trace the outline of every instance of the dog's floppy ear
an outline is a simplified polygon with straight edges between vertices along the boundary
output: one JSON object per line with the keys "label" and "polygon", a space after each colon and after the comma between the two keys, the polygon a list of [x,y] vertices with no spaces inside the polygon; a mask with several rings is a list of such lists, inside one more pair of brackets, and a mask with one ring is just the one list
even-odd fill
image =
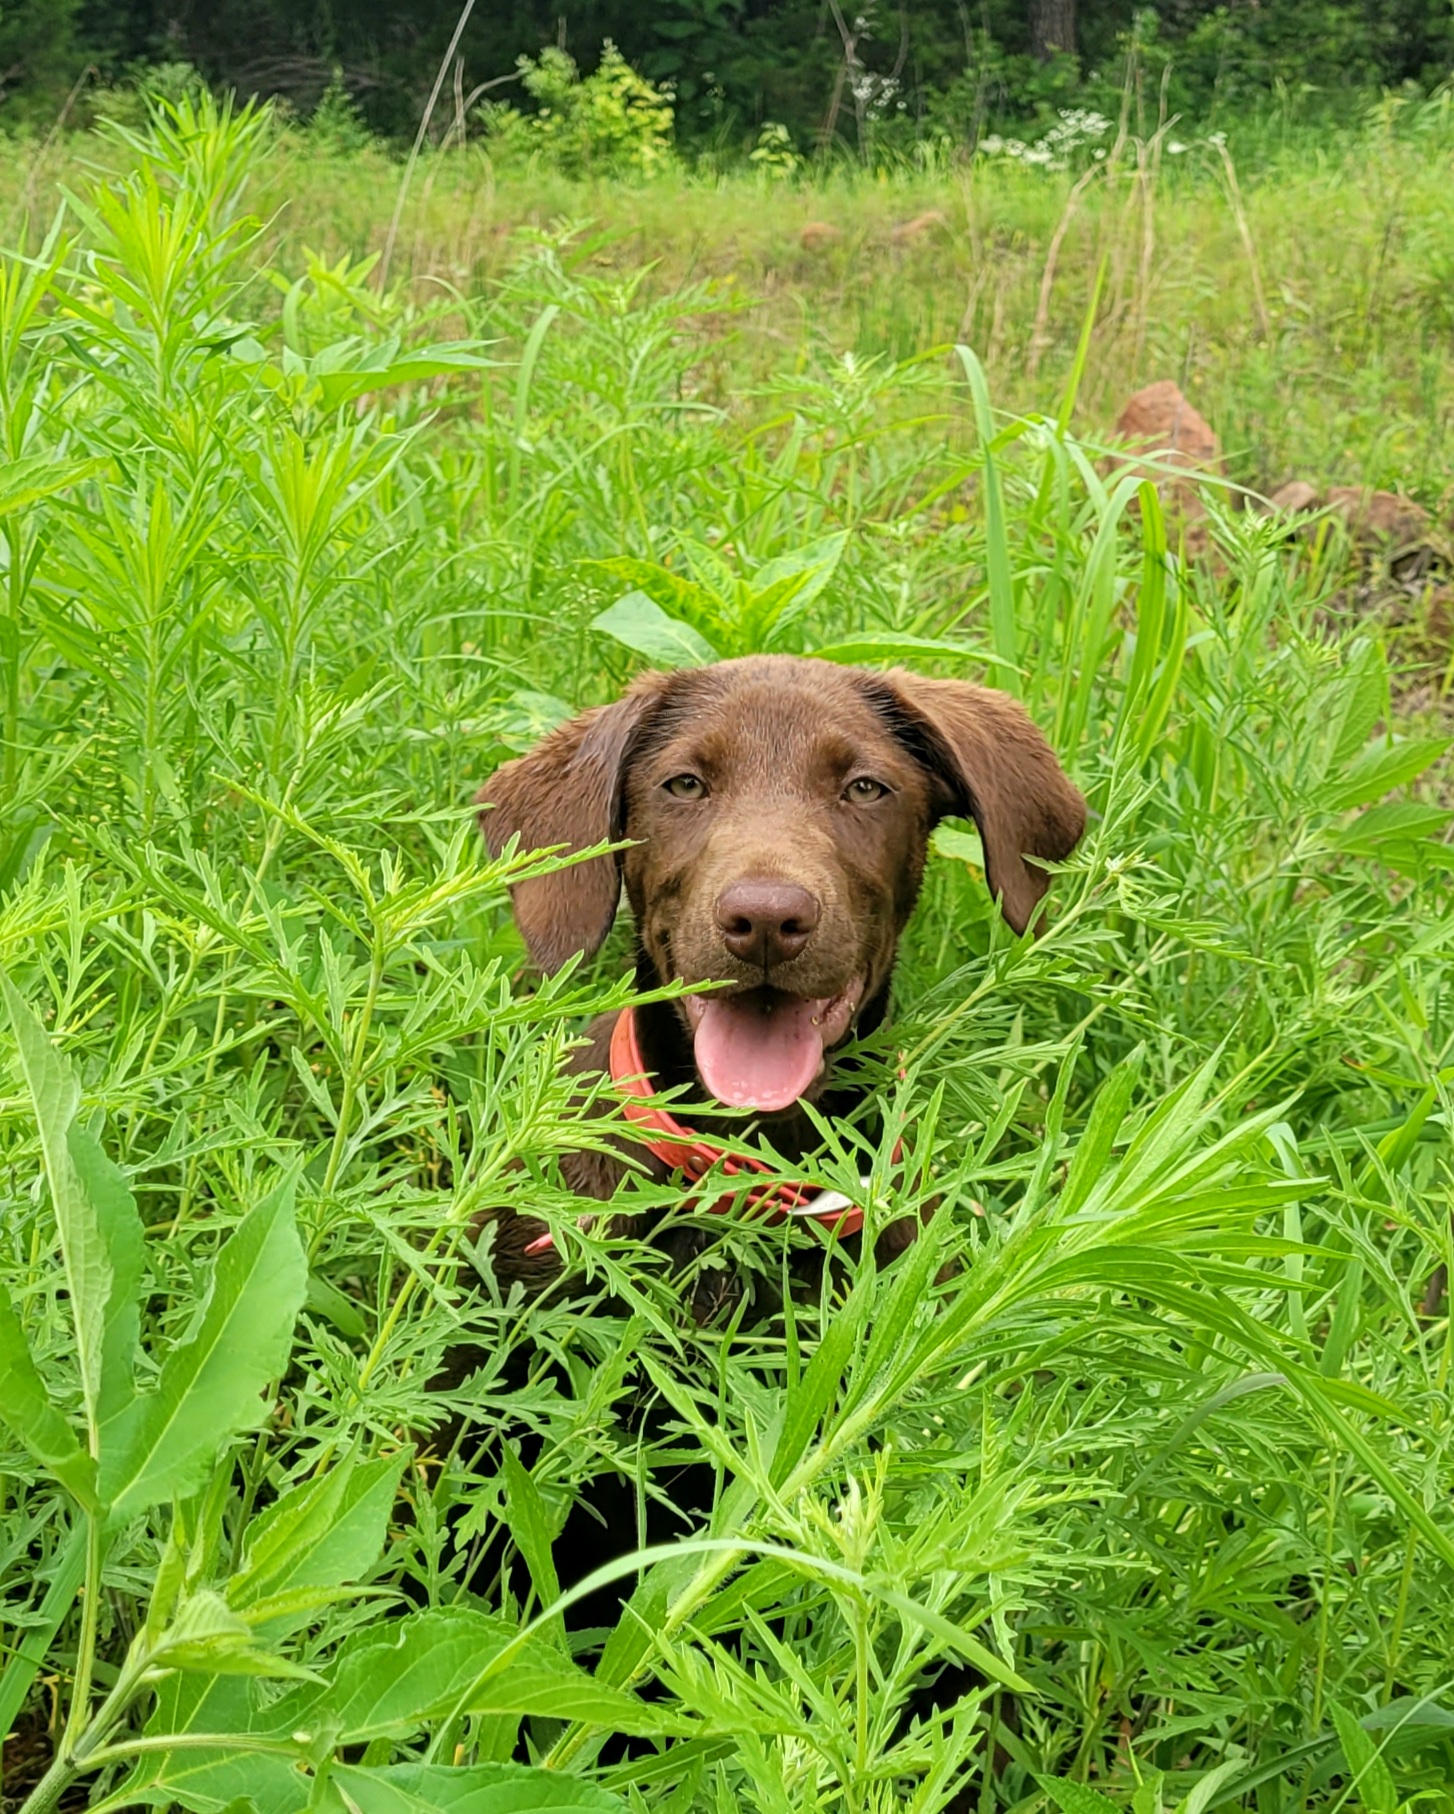
{"label": "dog's floppy ear", "polygon": [[[481,829],[491,854],[496,857],[517,833],[522,851],[563,846],[575,852],[620,835],[619,798],[624,765],[630,740],[660,692],[663,676],[644,674],[620,701],[586,712],[555,730],[537,748],[499,768],[476,794]],[[551,974],[577,953],[593,954],[606,938],[615,917],[621,888],[617,857],[607,854],[513,886],[514,916],[533,963]]]}
{"label": "dog's floppy ear", "polygon": [[940,784],[939,814],[971,815],[980,831],[990,889],[999,896],[1004,917],[1017,933],[1024,933],[1049,882],[1043,870],[1023,860],[1027,856],[1058,862],[1070,854],[1084,831],[1086,807],[1083,797],[1062,771],[1047,742],[1022,706],[1006,694],[960,681],[922,678],[898,669],[877,679],[893,693],[895,727]]}

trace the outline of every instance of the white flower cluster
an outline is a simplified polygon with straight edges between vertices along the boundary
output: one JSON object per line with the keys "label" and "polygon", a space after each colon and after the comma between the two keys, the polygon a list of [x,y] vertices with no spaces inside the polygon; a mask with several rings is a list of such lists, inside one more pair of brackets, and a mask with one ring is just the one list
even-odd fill
{"label": "white flower cluster", "polygon": [[1107,117],[1091,109],[1061,110],[1056,120],[1037,141],[1031,142],[992,134],[980,141],[978,151],[986,157],[1007,159],[1030,166],[1059,171],[1067,168],[1076,154],[1092,148],[1095,158],[1104,158],[1105,152],[1095,146],[1112,128]]}
{"label": "white flower cluster", "polygon": [[851,70],[849,83],[855,101],[869,117],[876,118],[882,115],[898,95],[900,84],[894,76],[873,74],[860,66]]}

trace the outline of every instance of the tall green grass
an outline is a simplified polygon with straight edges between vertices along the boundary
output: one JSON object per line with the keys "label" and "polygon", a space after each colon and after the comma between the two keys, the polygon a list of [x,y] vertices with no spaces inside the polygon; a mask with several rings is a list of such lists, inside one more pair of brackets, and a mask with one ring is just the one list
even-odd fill
{"label": "tall green grass", "polygon": [[[1061,171],[1024,167],[1008,159],[929,157],[872,171],[843,165],[781,179],[701,167],[623,183],[575,180],[538,165],[494,161],[480,141],[426,153],[413,169],[396,239],[389,233],[402,167],[383,147],[341,148],[327,134],[275,130],[254,157],[249,196],[263,223],[263,256],[296,275],[312,255],[331,267],[391,252],[390,273],[426,305],[506,281],[532,233],[559,237],[571,265],[639,283],[656,299],[708,282],[726,313],[682,325],[699,347],[682,376],[693,398],[731,408],[805,359],[820,368],[837,352],[901,362],[959,341],[975,346],[999,407],[1028,413],[1064,391],[1098,271],[1106,272],[1076,410],[1081,433],[1106,433],[1129,393],[1153,378],[1174,377],[1221,434],[1233,479],[1267,491],[1291,478],[1395,487],[1436,506],[1447,491],[1454,172],[1454,90],[1421,103],[1394,96],[1344,128],[1295,116],[1233,121],[1221,148],[1186,121],[1106,139],[1104,161]],[[0,222],[9,237],[43,230],[57,186],[83,187],[97,166],[123,168],[133,153],[90,135],[62,135],[35,145],[16,142],[0,166]],[[957,411],[955,368],[947,357],[933,361],[939,407]]]}
{"label": "tall green grass", "polygon": [[[767,376],[709,335],[728,320],[718,290],[590,264],[567,233],[538,233],[477,293],[379,292],[349,260],[276,253],[253,210],[273,155],[266,121],[200,104],[164,109],[0,276],[0,695],[7,701],[0,825],[3,1582],[8,1782],[31,1808],[609,1810],[1338,1810],[1454,1807],[1448,1304],[1429,1282],[1450,1257],[1448,812],[1437,801],[1441,744],[1400,730],[1378,624],[1345,616],[1335,558],[1218,512],[1218,562],[1180,562],[1149,486],[1101,477],[1097,446],[1071,432],[1084,354],[1035,414],[1003,415],[992,366],[846,358],[805,331]],[[504,888],[539,858],[485,859],[467,805],[481,774],[574,708],[610,696],[661,633],[704,656],[765,646],[985,674],[1024,698],[1092,799],[1092,831],[1056,883],[1051,930],[1017,942],[992,913],[968,829],[941,831],[876,1063],[884,1130],[826,1129],[822,1181],[875,1177],[876,1216],[941,1205],[919,1246],[767,1321],[696,1330],[654,1248],[577,1223],[557,1160],[601,1137],[558,1073],[584,1017],[629,998],[624,946],[544,986],[524,976]],[[609,1630],[562,1619],[553,1542],[572,1504],[607,1475],[662,1505],[692,1459],[720,1481],[710,1525],[619,1567],[631,1603]],[[550,1218],[588,1289],[535,1303],[501,1291],[477,1216],[513,1208]],[[704,1264],[780,1270],[789,1233],[715,1218]]]}

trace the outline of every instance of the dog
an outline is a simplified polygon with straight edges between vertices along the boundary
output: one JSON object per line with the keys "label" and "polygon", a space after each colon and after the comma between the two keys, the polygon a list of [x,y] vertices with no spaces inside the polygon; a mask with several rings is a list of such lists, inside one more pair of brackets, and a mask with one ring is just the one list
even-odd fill
{"label": "dog", "polygon": [[[714,1101],[743,1130],[753,1125],[788,1165],[821,1143],[805,1104],[832,1118],[853,1107],[853,1082],[839,1059],[844,1047],[884,1022],[899,939],[917,902],[931,830],[947,815],[972,817],[980,833],[988,886],[1016,934],[1032,927],[1049,879],[1040,863],[1064,861],[1084,832],[1085,803],[1023,707],[1003,693],[960,681],[844,667],[824,660],[772,654],[637,678],[618,702],[585,712],[494,773],[475,799],[488,850],[560,848],[573,853],[618,840],[625,847],[514,886],[513,914],[531,960],[545,973],[599,949],[616,919],[623,884],[635,927],[637,983],[646,991],[677,981],[722,988],[629,1008],[594,1023],[572,1069],[610,1074],[624,1098],[636,1162],[663,1183],[679,1172],[688,1188],[721,1163],[721,1151],[681,1122],[662,1098]],[[561,1264],[548,1228],[527,1216],[505,1216],[494,1231],[496,1275],[537,1288],[557,1278]],[[851,1239],[862,1224],[859,1206],[778,1182],[747,1195],[763,1215],[806,1214]],[[624,1152],[578,1151],[561,1162],[567,1185],[583,1199],[609,1201],[632,1166]]]}

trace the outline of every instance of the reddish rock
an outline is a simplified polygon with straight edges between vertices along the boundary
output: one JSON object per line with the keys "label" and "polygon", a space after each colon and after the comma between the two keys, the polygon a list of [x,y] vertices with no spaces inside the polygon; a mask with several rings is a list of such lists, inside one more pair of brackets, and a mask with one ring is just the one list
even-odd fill
{"label": "reddish rock", "polygon": [[812,221],[805,225],[799,235],[800,244],[805,251],[819,251],[841,240],[843,236],[841,230],[830,223],[819,221]]}
{"label": "reddish rock", "polygon": [[[1172,380],[1160,380],[1141,389],[1128,400],[1116,422],[1115,434],[1127,444],[1127,453],[1112,456],[1107,464],[1111,471],[1128,466],[1155,482],[1165,505],[1185,518],[1197,517],[1203,510],[1196,484],[1178,480],[1169,469],[1182,469],[1189,474],[1221,472],[1220,444],[1214,431]],[[1154,464],[1143,465],[1133,457],[1137,452],[1154,457]]]}
{"label": "reddish rock", "polygon": [[1115,433],[1133,449],[1161,454],[1166,464],[1213,471],[1220,469],[1221,460],[1219,439],[1204,418],[1197,412],[1172,380],[1160,380],[1141,389],[1128,400],[1115,425]]}
{"label": "reddish rock", "polygon": [[1330,510],[1342,517],[1356,538],[1400,548],[1416,547],[1427,539],[1430,522],[1429,513],[1414,502],[1389,491],[1346,486],[1330,488],[1324,501]]}
{"label": "reddish rock", "polygon": [[1317,509],[1320,499],[1317,489],[1305,481],[1293,480],[1284,484],[1271,494],[1269,501],[1273,508],[1280,513],[1289,514]]}
{"label": "reddish rock", "polygon": [[928,210],[907,221],[894,226],[890,232],[890,243],[897,245],[912,244],[938,231],[947,231],[949,223],[945,215],[940,210]]}

